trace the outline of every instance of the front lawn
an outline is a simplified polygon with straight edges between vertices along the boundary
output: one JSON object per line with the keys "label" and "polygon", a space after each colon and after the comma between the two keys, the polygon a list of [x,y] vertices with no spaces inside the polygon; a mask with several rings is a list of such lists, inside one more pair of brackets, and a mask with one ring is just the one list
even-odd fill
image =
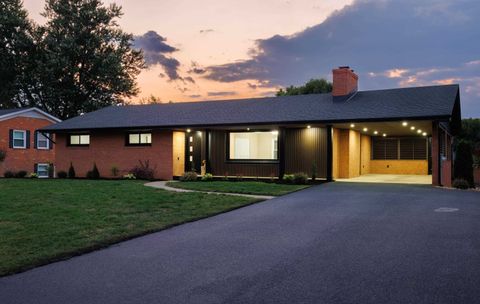
{"label": "front lawn", "polygon": [[284,194],[306,188],[309,185],[302,185],[280,184],[255,181],[197,181],[193,182],[170,182],[166,184],[172,187],[185,189],[202,191],[221,192],[239,193],[248,194],[279,196]]}
{"label": "front lawn", "polygon": [[144,186],[141,181],[71,180],[7,179],[0,179],[0,276],[9,274],[61,259],[66,258],[106,246],[127,239],[182,223],[209,216],[253,203],[258,200],[244,197],[195,193],[175,193]]}

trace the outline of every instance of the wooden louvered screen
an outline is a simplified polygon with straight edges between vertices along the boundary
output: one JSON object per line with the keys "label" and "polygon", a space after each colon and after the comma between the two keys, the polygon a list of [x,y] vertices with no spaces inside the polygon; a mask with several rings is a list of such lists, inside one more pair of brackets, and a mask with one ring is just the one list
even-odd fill
{"label": "wooden louvered screen", "polygon": [[373,137],[372,140],[372,160],[392,160],[396,159],[407,160],[422,160],[427,159],[427,138],[381,138]]}
{"label": "wooden louvered screen", "polygon": [[373,138],[372,143],[372,159],[383,160],[398,159],[398,140],[390,138]]}

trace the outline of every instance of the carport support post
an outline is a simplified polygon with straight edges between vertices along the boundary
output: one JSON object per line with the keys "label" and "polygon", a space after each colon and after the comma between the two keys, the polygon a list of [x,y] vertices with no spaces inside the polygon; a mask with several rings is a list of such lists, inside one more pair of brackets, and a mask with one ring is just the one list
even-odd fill
{"label": "carport support post", "polygon": [[285,128],[280,126],[279,130],[278,143],[279,163],[279,169],[278,180],[282,180],[285,173]]}
{"label": "carport support post", "polygon": [[440,157],[439,144],[439,129],[438,122],[433,120],[432,125],[432,143],[431,147],[432,169],[432,184],[438,186],[441,184],[440,179],[441,161]]}
{"label": "carport support post", "polygon": [[326,135],[327,141],[327,149],[326,162],[327,160],[326,169],[326,178],[327,182],[329,182],[333,181],[333,138],[332,134],[333,130],[331,125],[327,125],[326,127],[327,131],[327,137]]}

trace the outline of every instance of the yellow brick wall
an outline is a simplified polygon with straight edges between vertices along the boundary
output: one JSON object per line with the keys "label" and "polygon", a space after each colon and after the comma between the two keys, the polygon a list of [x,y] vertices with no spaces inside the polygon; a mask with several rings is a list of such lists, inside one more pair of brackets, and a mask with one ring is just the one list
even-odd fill
{"label": "yellow brick wall", "polygon": [[428,174],[428,160],[370,160],[370,173],[375,174],[401,174],[424,175]]}

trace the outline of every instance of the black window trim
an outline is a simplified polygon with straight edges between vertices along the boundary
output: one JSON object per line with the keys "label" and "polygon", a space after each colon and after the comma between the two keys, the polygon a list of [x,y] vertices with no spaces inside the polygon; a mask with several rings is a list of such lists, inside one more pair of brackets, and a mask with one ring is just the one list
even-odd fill
{"label": "black window trim", "polygon": [[[138,146],[143,146],[143,147],[147,146],[151,146],[153,141],[153,133],[150,131],[130,131],[126,133],[125,138],[125,146],[133,147]],[[139,140],[140,142],[141,134],[150,134],[151,143],[140,143],[136,144],[134,143],[130,143],[129,140],[130,135],[139,135]]]}
{"label": "black window trim", "polygon": [[276,164],[280,163],[279,152],[278,154],[279,144],[279,140],[277,140],[277,158],[275,159],[231,159],[230,156],[230,134],[233,133],[245,133],[266,132],[270,132],[273,130],[261,129],[257,129],[253,130],[249,130],[227,131],[226,134],[225,141],[226,147],[225,145],[226,157],[226,163],[239,164]]}
{"label": "black window trim", "polygon": [[[70,133],[68,134],[67,145],[69,147],[88,147],[90,145],[91,137],[90,133]],[[72,144],[71,141],[71,136],[81,136],[83,135],[88,135],[89,137],[89,144]]]}

